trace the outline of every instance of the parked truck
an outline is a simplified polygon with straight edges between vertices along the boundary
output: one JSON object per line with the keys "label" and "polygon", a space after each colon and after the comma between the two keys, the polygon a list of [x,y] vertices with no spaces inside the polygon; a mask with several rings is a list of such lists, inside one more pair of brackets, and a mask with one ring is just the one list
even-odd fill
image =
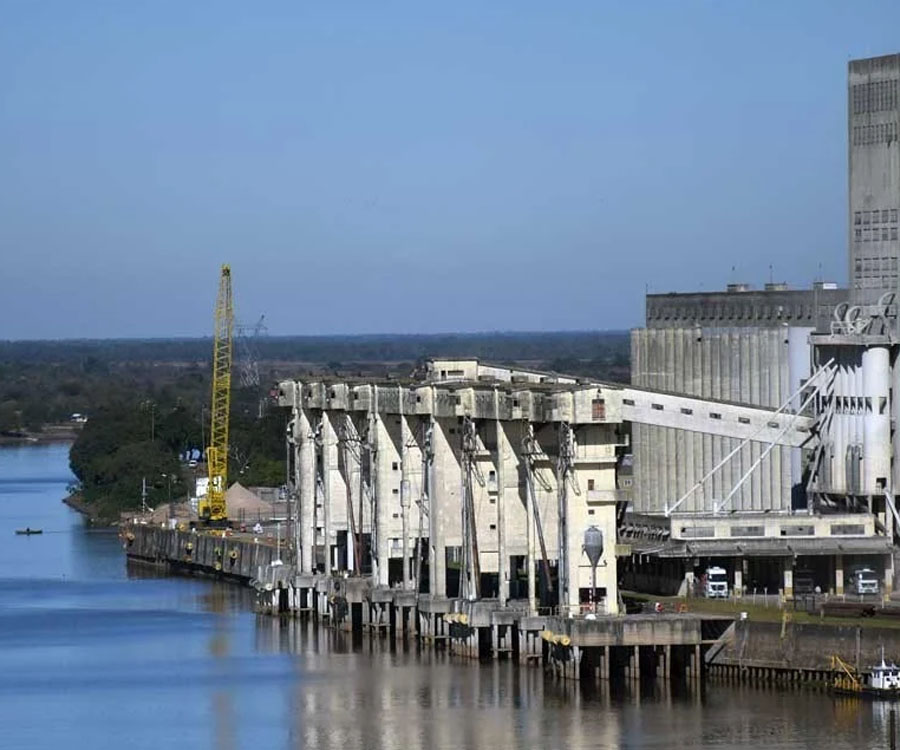
{"label": "parked truck", "polygon": [[857,595],[874,594],[879,594],[879,578],[875,571],[870,568],[862,568],[855,570],[852,574],[850,584],[851,592]]}
{"label": "parked truck", "polygon": [[728,587],[728,580],[727,571],[723,568],[714,566],[706,569],[705,574],[705,589],[704,593],[707,598],[727,598],[729,594]]}

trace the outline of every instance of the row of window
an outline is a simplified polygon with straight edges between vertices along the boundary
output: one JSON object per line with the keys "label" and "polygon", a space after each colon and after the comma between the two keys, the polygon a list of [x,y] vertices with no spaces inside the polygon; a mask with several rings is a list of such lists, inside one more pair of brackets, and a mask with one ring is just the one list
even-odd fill
{"label": "row of window", "polygon": [[898,79],[891,79],[882,81],[852,85],[851,90],[851,106],[853,114],[862,114],[896,109],[898,105]]}
{"label": "row of window", "polygon": [[689,308],[657,308],[651,311],[647,318],[652,319],[681,319],[689,321],[700,320],[742,319],[789,318],[793,317],[811,319],[813,314],[812,306],[795,305],[760,306],[756,308],[726,305],[716,305],[699,309]]}
{"label": "row of window", "polygon": [[898,131],[896,122],[889,122],[877,124],[861,126],[853,126],[851,136],[852,145],[856,146],[863,145],[869,145],[881,143],[891,143],[897,140]]}
{"label": "row of window", "polygon": [[897,286],[897,274],[886,274],[882,275],[875,272],[861,272],[854,275],[856,279],[873,279],[881,281],[875,286],[883,286],[886,288],[893,288]]}
{"label": "row of window", "polygon": [[884,227],[880,228],[856,228],[854,231],[854,239],[858,242],[881,241],[898,240],[898,227]]}
{"label": "row of window", "polygon": [[858,289],[892,290],[896,288],[896,278],[892,280],[890,276],[885,276],[869,278],[861,278],[861,275],[855,275],[853,282],[853,288]]}
{"label": "row of window", "polygon": [[878,209],[870,211],[856,211],[854,214],[854,225],[885,224],[887,223],[898,224],[898,209]]}
{"label": "row of window", "polygon": [[855,269],[857,272],[864,271],[880,271],[880,270],[897,272],[898,268],[898,257],[893,257],[884,256],[880,257],[859,257],[855,258]]}

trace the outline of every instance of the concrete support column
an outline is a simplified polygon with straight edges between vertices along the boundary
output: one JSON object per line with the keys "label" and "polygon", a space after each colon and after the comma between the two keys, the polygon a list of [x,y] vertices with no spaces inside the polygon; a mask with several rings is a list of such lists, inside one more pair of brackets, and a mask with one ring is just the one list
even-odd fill
{"label": "concrete support column", "polygon": [[633,680],[636,682],[640,682],[641,671],[640,656],[640,646],[633,646],[633,658],[634,662],[633,675]]}
{"label": "concrete support column", "polygon": [[375,563],[373,575],[375,585],[387,587],[389,583],[389,546],[390,500],[392,492],[390,452],[388,448],[391,438],[376,410],[371,416],[370,428],[374,437],[374,485],[376,510],[375,515]]}
{"label": "concrete support column", "polygon": [[671,646],[667,644],[664,648],[664,661],[663,676],[668,680],[671,675]]}
{"label": "concrete support column", "polygon": [[606,680],[610,680],[610,647],[605,645],[602,649],[601,679]]}
{"label": "concrete support column", "polygon": [[446,542],[444,524],[446,497],[446,483],[448,479],[445,464],[447,454],[452,451],[443,428],[438,420],[431,418],[433,459],[431,465],[430,495],[428,503],[429,509],[429,557],[430,589],[432,597],[446,597]]}
{"label": "concrete support column", "polygon": [[332,472],[336,471],[338,463],[337,458],[338,442],[332,419],[334,415],[330,413],[324,413],[322,421],[321,449],[322,453],[322,478],[324,487],[322,507],[323,545],[324,569],[326,575],[330,575],[334,567],[332,556],[332,539],[334,535],[333,524],[334,504],[337,500],[333,495],[333,489]]}
{"label": "concrete support column", "polygon": [[[411,487],[410,476],[411,471],[409,446],[412,436],[406,416],[401,416],[400,448],[401,462],[401,479],[400,494],[402,537],[401,543],[402,547],[402,584],[404,590],[408,590],[411,585],[409,530],[410,500]],[[403,402],[402,387],[399,399],[401,406]]]}
{"label": "concrete support column", "polygon": [[[526,486],[526,511],[527,575],[527,594],[529,606],[529,614],[536,614],[537,610],[536,577],[536,556],[537,532],[534,521],[534,496],[536,492],[534,488],[534,476],[530,478],[531,487],[530,491]],[[529,425],[527,430],[532,431],[533,427]],[[530,467],[526,466],[526,471],[531,471]]]}
{"label": "concrete support column", "polygon": [[785,599],[793,599],[793,557],[783,558],[783,595]]}
{"label": "concrete support column", "polygon": [[890,595],[893,589],[894,569],[894,565],[893,554],[888,554],[884,556],[884,569],[883,594],[886,596]]}
{"label": "concrete support column", "polygon": [[[353,536],[352,531],[355,527],[357,534],[362,534],[360,510],[363,500],[360,480],[362,471],[360,447],[358,445],[352,450],[345,447],[343,452],[344,470],[344,477],[347,489],[348,505],[347,511],[348,549],[348,567],[355,575],[361,575],[361,571],[357,568],[356,554],[362,554],[362,549],[357,549],[357,539]],[[357,430],[352,417],[349,413],[345,415],[346,425],[345,429],[348,437],[356,435]],[[353,518],[351,523],[351,513]]]}
{"label": "concrete support column", "polygon": [[743,592],[743,558],[735,558],[734,565],[734,575],[733,592],[736,597],[741,597]]}
{"label": "concrete support column", "polygon": [[843,559],[843,555],[837,555],[834,557],[835,577],[834,586],[836,595],[844,595],[844,582]]}
{"label": "concrete support column", "polygon": [[[509,597],[509,553],[507,547],[505,514],[507,465],[513,455],[513,449],[503,423],[499,419],[495,421],[496,439],[496,463],[497,501],[498,566],[498,599],[501,607],[505,605]],[[495,405],[495,413],[499,413],[498,394],[496,389],[494,393]]]}
{"label": "concrete support column", "polygon": [[313,523],[315,498],[315,450],[308,413],[301,408],[296,411],[295,424],[295,439],[298,455],[296,463],[298,492],[299,492],[299,525],[300,571],[304,573],[314,573],[314,564],[313,549],[315,542]]}

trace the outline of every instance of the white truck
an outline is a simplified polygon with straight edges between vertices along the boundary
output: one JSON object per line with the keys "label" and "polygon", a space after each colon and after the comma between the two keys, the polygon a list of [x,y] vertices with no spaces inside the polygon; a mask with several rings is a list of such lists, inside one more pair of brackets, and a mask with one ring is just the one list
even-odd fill
{"label": "white truck", "polygon": [[705,574],[705,586],[704,595],[708,598],[726,598],[729,596],[727,571],[723,568],[714,566],[706,569]]}
{"label": "white truck", "polygon": [[879,594],[879,578],[875,571],[869,568],[861,568],[854,571],[851,577],[850,586],[852,593],[857,595],[874,594]]}

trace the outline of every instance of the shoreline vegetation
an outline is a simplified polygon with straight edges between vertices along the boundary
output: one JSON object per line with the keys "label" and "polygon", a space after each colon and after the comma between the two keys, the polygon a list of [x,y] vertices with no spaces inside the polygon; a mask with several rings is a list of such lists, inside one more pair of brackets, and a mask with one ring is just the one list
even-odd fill
{"label": "shoreline vegetation", "polygon": [[[94,525],[117,523],[121,513],[141,508],[142,482],[146,480],[146,503],[152,507],[185,500],[195,490],[191,462],[202,462],[208,435],[212,339],[188,339],[31,341],[0,341],[0,444],[31,444],[61,440],[71,441],[70,466],[78,481],[78,492],[63,501],[86,515]],[[630,337],[627,331],[584,331],[580,332],[502,332],[469,334],[255,337],[236,340],[230,428],[229,480],[252,486],[281,486],[284,481],[284,433],[288,416],[274,403],[273,388],[281,378],[308,376],[401,379],[421,370],[427,357],[473,357],[497,363],[580,376],[608,382],[630,382]],[[258,373],[258,385],[247,385],[247,371]]]}

